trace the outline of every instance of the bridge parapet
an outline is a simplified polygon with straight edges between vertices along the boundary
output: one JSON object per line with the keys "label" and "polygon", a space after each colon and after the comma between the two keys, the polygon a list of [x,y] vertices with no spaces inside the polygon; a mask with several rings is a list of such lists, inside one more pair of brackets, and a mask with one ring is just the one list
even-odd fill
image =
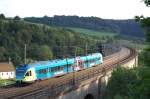
{"label": "bridge parapet", "polygon": [[[129,48],[130,50],[129,52],[129,50],[125,53],[128,53],[127,57],[129,58],[125,59],[124,57],[125,60],[120,61],[114,65],[113,64],[112,68],[101,68],[101,74],[96,75],[98,71],[94,71],[93,69],[93,74],[91,75],[94,75],[90,78],[89,78],[80,84],[78,88],[74,90],[69,93],[64,94],[66,95],[61,95],[56,98],[57,99],[77,99],[78,96],[78,99],[106,99],[103,97],[105,93],[105,86],[107,85],[108,81],[111,76],[111,74],[113,71],[114,67],[118,66],[119,65],[124,67],[129,68],[129,69],[134,67],[137,66],[138,58],[138,56],[136,52],[135,51],[135,50]],[[122,53],[124,50],[123,48],[120,52],[114,55],[109,56],[109,57],[107,61],[109,61],[109,58],[116,56],[120,55],[118,56],[120,57],[113,60],[115,61],[119,59],[122,59],[124,55],[122,55]],[[89,94],[93,96],[91,97],[90,95],[89,98],[87,98],[87,94],[88,96]],[[76,96],[74,97],[71,96]]]}

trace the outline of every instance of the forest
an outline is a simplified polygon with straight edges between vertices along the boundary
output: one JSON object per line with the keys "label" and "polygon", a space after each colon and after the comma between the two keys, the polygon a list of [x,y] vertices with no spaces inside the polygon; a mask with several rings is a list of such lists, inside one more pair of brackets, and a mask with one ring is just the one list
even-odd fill
{"label": "forest", "polygon": [[55,15],[54,17],[50,17],[46,16],[42,17],[27,17],[23,19],[30,22],[38,23],[47,24],[45,25],[53,26],[70,27],[72,27],[88,29],[94,30],[102,32],[109,32],[119,34],[119,36],[126,36],[131,37],[144,38],[144,32],[142,28],[141,28],[139,23],[137,23],[134,19],[122,20],[105,19],[103,19],[96,17],[87,17],[71,16],[67,16],[63,15],[61,16]]}
{"label": "forest", "polygon": [[46,60],[61,58],[74,57],[76,51],[76,55],[84,55],[85,51],[85,45],[88,44],[88,47],[91,48],[88,52],[95,52],[94,47],[96,43],[96,40],[90,37],[88,37],[84,35],[80,35],[71,30],[59,27],[51,27],[44,25],[40,24],[36,24],[24,21],[20,18],[17,16],[13,18],[5,18],[5,14],[1,14],[0,17],[0,61],[3,62],[7,61],[10,59],[16,65],[25,63],[24,62],[24,54],[25,46],[26,44],[27,61],[30,62]]}

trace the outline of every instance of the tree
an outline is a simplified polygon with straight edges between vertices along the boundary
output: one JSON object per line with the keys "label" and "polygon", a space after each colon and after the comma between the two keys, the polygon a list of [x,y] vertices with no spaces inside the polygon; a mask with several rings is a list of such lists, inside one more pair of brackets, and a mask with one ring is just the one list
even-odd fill
{"label": "tree", "polygon": [[74,46],[76,46],[78,48],[76,52],[78,56],[79,55],[83,55],[84,52],[83,47],[84,49],[86,43],[90,44],[89,45],[89,49],[91,46],[95,46],[95,44],[92,40],[92,39],[86,36],[82,36],[77,33],[74,32],[63,28],[49,27],[45,25],[44,26],[42,25],[34,24],[22,21],[19,21],[10,19],[6,21],[5,18],[4,20],[0,20],[0,53],[0,61],[7,60],[9,56],[10,57],[12,58],[12,62],[16,65],[24,63],[24,44],[27,44],[27,58],[28,62],[31,62],[43,60],[48,60],[54,58],[62,58],[63,55],[67,55],[71,57],[74,57],[75,50]]}
{"label": "tree", "polygon": [[[144,16],[135,16],[136,20],[140,22],[143,27],[145,28],[146,32],[146,38],[149,45],[147,49],[146,48],[142,54],[143,54],[142,61],[144,61],[144,65],[141,67],[139,67],[134,70],[127,70],[120,68],[116,70],[112,73],[112,76],[108,84],[107,88],[109,93],[108,96],[109,99],[149,99],[150,95],[150,56],[149,58],[150,54],[150,17],[145,18]],[[150,4],[150,0],[144,0],[145,3],[148,7]],[[135,71],[137,72],[134,72]]]}
{"label": "tree", "polygon": [[136,94],[135,97],[136,95],[135,99],[149,99],[150,97],[150,68],[148,67],[140,67],[139,69],[138,67],[137,79],[138,77],[139,81],[136,86],[134,92],[135,90]]}
{"label": "tree", "polygon": [[[148,44],[148,48],[145,49],[143,53],[144,57],[143,61],[145,62],[145,65],[150,67],[150,56],[149,58],[150,54],[150,17],[144,18],[146,17],[140,16],[142,17],[137,17],[138,20],[145,29],[146,31],[146,40]],[[147,7],[148,6],[149,8],[150,4],[150,0],[144,0],[144,1]]]}
{"label": "tree", "polygon": [[0,14],[0,19],[5,19],[5,18],[4,14]]}
{"label": "tree", "polygon": [[[150,56],[149,58],[150,54],[150,17],[144,17],[143,15],[141,16],[137,16],[135,17],[136,21],[141,23],[141,26],[145,29],[146,35],[146,42],[148,43],[148,47],[142,52],[142,59],[144,60],[142,60],[144,64],[142,65],[149,66],[150,68]],[[143,0],[147,7],[149,7],[150,5],[150,0]]]}
{"label": "tree", "polygon": [[51,49],[48,45],[39,45],[35,44],[37,45],[32,45],[30,50],[27,52],[29,53],[28,57],[29,55],[28,59],[29,57],[31,61],[32,59],[35,60],[41,61],[42,60],[49,60],[53,58],[53,53]]}
{"label": "tree", "polygon": [[18,16],[16,16],[15,15],[14,20],[20,20],[22,19]]}
{"label": "tree", "polygon": [[6,56],[5,58],[6,54],[6,49],[4,47],[0,47],[0,61],[6,61]]}
{"label": "tree", "polygon": [[39,50],[40,51],[39,54],[39,59],[44,60],[49,60],[53,58],[53,55],[52,51],[50,47],[46,45],[42,45]]}
{"label": "tree", "polygon": [[[107,98],[110,99],[127,99],[132,96],[131,95],[133,89],[132,89],[134,85],[135,85],[137,80],[136,73],[135,74],[134,70],[129,70],[122,67],[118,67],[117,69],[113,71],[112,76],[109,81],[107,87],[108,94]],[[123,98],[118,98],[121,97]]]}
{"label": "tree", "polygon": [[144,0],[144,1],[146,5],[146,6],[150,6],[150,0]]}

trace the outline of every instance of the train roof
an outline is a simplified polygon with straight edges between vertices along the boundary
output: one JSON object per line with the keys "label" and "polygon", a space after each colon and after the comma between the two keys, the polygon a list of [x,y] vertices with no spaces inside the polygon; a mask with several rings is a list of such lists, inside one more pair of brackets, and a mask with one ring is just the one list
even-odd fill
{"label": "train roof", "polygon": [[90,54],[86,56],[78,56],[75,58],[64,59],[60,59],[45,61],[39,61],[34,63],[30,63],[25,66],[26,67],[36,67],[41,66],[46,67],[44,66],[53,67],[62,65],[66,65],[66,63],[67,61],[69,65],[70,64],[74,63],[75,60],[78,59],[85,61],[85,60],[89,60],[95,58],[101,57],[101,54],[99,53],[93,53],[95,54]]}

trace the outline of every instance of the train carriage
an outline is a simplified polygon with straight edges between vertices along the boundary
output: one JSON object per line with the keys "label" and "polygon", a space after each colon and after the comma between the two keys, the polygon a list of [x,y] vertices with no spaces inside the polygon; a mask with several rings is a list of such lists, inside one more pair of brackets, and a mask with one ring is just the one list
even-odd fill
{"label": "train carriage", "polygon": [[68,58],[61,60],[42,61],[41,61],[34,63],[27,64],[23,66],[18,66],[16,69],[16,80],[20,82],[27,82],[27,83],[36,81],[37,80],[41,80],[57,76],[71,72],[76,71],[83,69],[89,68],[95,65],[101,64],[103,62],[102,57],[103,56],[99,53],[93,53],[95,54],[91,54],[86,56],[78,56],[74,58]]}

